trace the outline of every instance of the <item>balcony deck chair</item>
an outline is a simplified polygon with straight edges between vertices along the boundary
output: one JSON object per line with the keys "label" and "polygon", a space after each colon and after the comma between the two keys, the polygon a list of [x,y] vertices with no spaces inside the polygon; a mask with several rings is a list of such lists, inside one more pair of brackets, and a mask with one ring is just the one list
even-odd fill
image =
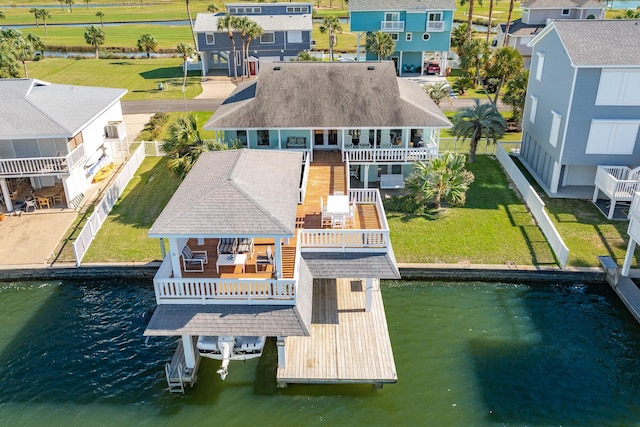
{"label": "balcony deck chair", "polygon": [[257,253],[256,264],[256,272],[258,272],[258,266],[261,265],[265,265],[265,272],[266,270],[266,266],[271,265],[273,265],[273,254],[271,248],[271,246],[267,246],[267,248],[265,252],[259,252]]}
{"label": "balcony deck chair", "polygon": [[371,148],[371,145],[369,141],[368,135],[361,134],[359,138],[359,141],[358,148]]}
{"label": "balcony deck chair", "polygon": [[217,246],[217,250],[218,254],[232,254],[236,253],[237,249],[237,238],[220,238]]}
{"label": "balcony deck chair", "polygon": [[237,247],[236,252],[239,253],[247,253],[249,254],[249,258],[253,258],[254,250],[254,242],[252,238],[239,238],[237,243]]}
{"label": "balcony deck chair", "polygon": [[[183,268],[185,272],[187,271],[204,272],[204,264],[208,264],[208,257],[206,251],[192,251],[188,245],[185,245],[181,253],[183,260]],[[194,268],[188,268],[188,266],[194,266]]]}
{"label": "balcony deck chair", "polygon": [[390,135],[382,135],[381,137],[381,141],[379,145],[379,146],[381,149],[385,149],[392,148],[391,140]]}

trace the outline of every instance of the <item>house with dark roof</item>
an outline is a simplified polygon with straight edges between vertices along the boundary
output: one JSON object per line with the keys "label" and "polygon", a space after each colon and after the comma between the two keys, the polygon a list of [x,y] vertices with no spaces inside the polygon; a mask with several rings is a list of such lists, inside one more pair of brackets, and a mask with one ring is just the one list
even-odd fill
{"label": "house with dark roof", "polygon": [[453,14],[456,8],[454,0],[351,0],[348,5],[350,20],[350,31],[358,33],[357,48],[358,57],[363,51],[367,60],[378,60],[377,55],[365,51],[367,35],[373,32],[380,31],[390,34],[395,43],[395,49],[390,58],[394,61],[398,75],[415,74],[415,73],[426,74],[427,65],[431,62],[438,62],[441,70],[445,70],[447,66],[447,54],[450,48],[451,32],[453,24]]}
{"label": "house with dark roof", "polygon": [[233,29],[233,41],[236,47],[234,60],[233,45],[226,29],[218,29],[218,22],[226,15],[246,17],[259,25],[263,30],[263,34],[249,43],[248,60],[247,64],[249,75],[256,76],[261,63],[268,62],[288,61],[297,56],[299,52],[311,50],[311,35],[313,28],[312,18],[313,2],[280,3],[226,3],[227,13],[198,13],[194,26],[197,42],[197,50],[201,58],[202,75],[221,69],[226,69],[229,76],[234,76],[234,64],[238,75],[242,75],[242,45],[245,40],[239,31]]}
{"label": "house with dark roof", "polygon": [[531,48],[528,44],[547,24],[550,20],[571,19],[605,19],[605,4],[594,0],[528,0],[522,4],[522,17],[510,23],[507,35],[506,23],[498,24],[496,31],[496,43],[497,47],[510,46],[519,51],[525,62],[525,67],[529,67],[531,59]]}
{"label": "house with dark roof", "polygon": [[[603,166],[635,169],[640,163],[640,43],[640,20],[555,20],[543,29],[530,43],[533,53],[525,107],[523,115],[523,131],[520,159],[550,196],[564,196],[579,190],[583,197],[595,191],[594,200],[598,197],[598,187],[612,198],[630,181],[626,181],[620,186],[599,179],[606,178],[607,173],[602,174]],[[628,180],[626,174],[614,178]]]}
{"label": "house with dark roof", "polygon": [[241,83],[216,111],[203,128],[223,132],[225,141],[230,144],[237,141],[248,148],[260,150],[304,151],[312,160],[318,152],[338,152],[351,175],[366,188],[373,184],[382,186],[401,186],[417,160],[427,161],[437,155],[441,129],[451,127],[451,123],[419,85],[411,80],[397,77],[394,63],[390,60],[379,62],[309,63],[293,62],[272,64],[261,69],[258,79]]}
{"label": "house with dark roof", "polygon": [[126,136],[120,100],[126,93],[126,89],[117,89],[58,84],[53,84],[34,79],[0,79],[0,186],[6,210],[13,211],[16,198],[21,196],[20,188],[44,191],[44,195],[51,195],[51,203],[59,203],[59,207],[76,207],[98,170],[120,154],[121,145]]}

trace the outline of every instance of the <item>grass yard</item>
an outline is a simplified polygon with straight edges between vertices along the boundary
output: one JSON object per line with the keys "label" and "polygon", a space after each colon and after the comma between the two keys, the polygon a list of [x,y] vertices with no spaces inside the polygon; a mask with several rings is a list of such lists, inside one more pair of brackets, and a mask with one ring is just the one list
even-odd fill
{"label": "grass yard", "polygon": [[[150,141],[154,140],[163,141],[168,138],[168,130],[171,124],[177,118],[186,113],[178,112],[168,113],[168,120],[159,132],[157,137],[154,137],[151,131],[146,129],[141,132],[136,140],[143,141]],[[211,131],[203,130],[202,127],[209,119],[213,114],[213,112],[193,112],[197,118],[197,122],[200,133],[200,137],[204,140],[210,139],[215,139],[216,135],[216,131]]]}
{"label": "grass yard", "polygon": [[150,261],[156,259],[162,259],[158,240],[146,237],[148,230],[178,187],[180,181],[168,170],[166,158],[148,157],[144,161],[125,190],[122,196],[109,215],[84,258],[83,262],[129,262]]}
{"label": "grass yard", "polygon": [[475,174],[475,180],[469,191],[466,206],[459,208],[448,208],[446,212],[436,219],[387,212],[395,255],[399,262],[419,263],[488,264],[550,265],[556,263],[555,258],[546,240],[522,201],[515,194],[497,160],[487,156],[478,156],[476,162],[466,166]]}
{"label": "grass yard", "polygon": [[[182,89],[182,58],[128,59],[124,60],[82,59],[72,60],[60,58],[46,58],[45,60],[29,63],[28,68],[29,76],[54,83],[93,86],[97,84],[103,87],[128,88],[129,92],[124,96],[123,100],[176,99],[183,99]],[[201,93],[200,77],[198,71],[190,71],[187,81],[186,97],[190,99]],[[167,83],[167,89],[161,91],[157,89],[160,82]]]}

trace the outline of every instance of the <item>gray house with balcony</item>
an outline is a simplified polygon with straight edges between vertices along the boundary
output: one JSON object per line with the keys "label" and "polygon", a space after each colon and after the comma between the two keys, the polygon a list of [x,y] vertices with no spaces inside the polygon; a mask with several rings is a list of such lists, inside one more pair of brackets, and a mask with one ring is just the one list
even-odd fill
{"label": "gray house with balcony", "polygon": [[522,18],[512,21],[506,34],[506,23],[498,24],[496,31],[496,45],[499,47],[503,46],[506,37],[506,45],[515,48],[522,56],[525,62],[525,67],[529,67],[531,59],[531,48],[528,44],[547,24],[550,20],[567,19],[605,19],[605,5],[595,0],[528,0],[522,4]]}
{"label": "gray house with balcony", "polygon": [[523,131],[520,157],[524,164],[550,196],[568,196],[570,192],[587,198],[594,190],[594,182],[599,165],[623,166],[633,168],[640,164],[640,45],[640,21],[634,20],[554,20],[536,36],[530,44],[533,50],[531,69],[523,118]]}
{"label": "gray house with balcony", "polygon": [[[313,3],[228,3],[226,6],[228,15],[246,17],[257,23],[263,30],[263,35],[250,42],[248,54],[249,58],[247,66],[249,75],[256,75],[261,62],[267,62],[286,61],[297,56],[299,52],[311,49],[311,34],[313,29],[312,16]],[[234,63],[238,76],[242,75],[242,47],[243,39],[239,31],[233,31],[233,37],[236,47],[235,60],[233,60],[233,46],[227,30],[218,30],[218,21],[224,17],[226,13],[199,13],[194,24],[194,30],[197,40],[197,50],[201,56],[202,74],[206,75],[216,69],[226,69],[230,77],[234,75]]]}
{"label": "gray house with balcony", "polygon": [[0,187],[5,209],[10,212],[14,210],[14,205],[26,191],[58,186],[62,191],[60,203],[63,207],[75,207],[80,203],[96,172],[120,154],[126,135],[120,100],[126,93],[127,89],[120,89],[54,84],[34,79],[0,79]]}

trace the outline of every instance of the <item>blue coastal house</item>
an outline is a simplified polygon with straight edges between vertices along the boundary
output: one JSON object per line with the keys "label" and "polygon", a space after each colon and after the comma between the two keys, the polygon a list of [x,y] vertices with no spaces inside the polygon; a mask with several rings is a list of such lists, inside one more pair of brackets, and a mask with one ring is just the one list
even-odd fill
{"label": "blue coastal house", "polygon": [[[441,70],[445,70],[447,66],[447,54],[449,50],[455,5],[454,0],[350,0],[349,5],[351,31],[365,33],[358,36],[357,55],[364,50],[366,43],[366,34],[378,31],[388,32],[395,41],[396,46],[391,58],[395,63],[397,72],[400,76],[409,73],[426,73],[426,65],[431,62],[438,62]],[[366,52],[366,60],[378,59],[375,55]]]}
{"label": "blue coastal house", "polygon": [[640,20],[559,20],[550,22],[530,44],[533,49],[531,69],[523,118],[523,132],[520,158],[550,196],[564,196],[571,190],[583,189],[582,194],[595,191],[594,202],[600,190],[613,201],[630,200],[638,183],[635,169],[640,163],[640,43]]}
{"label": "blue coastal house", "polygon": [[[287,61],[297,56],[299,52],[311,49],[311,33],[313,28],[312,17],[312,3],[228,3],[226,6],[228,15],[244,16],[256,22],[264,31],[262,36],[250,42],[248,67],[250,75],[256,75],[261,62]],[[206,75],[216,69],[226,69],[230,76],[234,75],[234,63],[238,74],[242,75],[242,37],[238,31],[233,31],[236,48],[236,56],[235,61],[231,59],[233,55],[232,43],[226,30],[218,30],[218,21],[226,15],[225,13],[199,13],[194,24],[194,30],[197,40],[197,50],[202,59],[202,74]]]}

